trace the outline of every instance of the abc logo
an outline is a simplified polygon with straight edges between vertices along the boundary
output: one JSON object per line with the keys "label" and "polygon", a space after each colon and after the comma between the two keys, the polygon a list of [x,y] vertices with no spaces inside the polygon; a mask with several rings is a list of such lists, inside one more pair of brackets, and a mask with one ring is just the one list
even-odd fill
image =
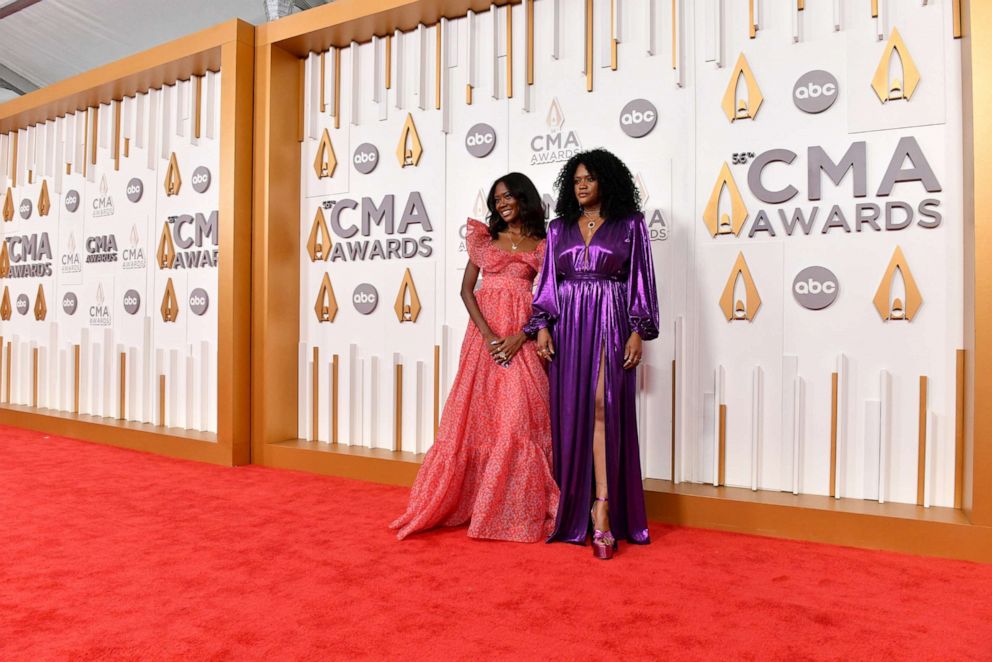
{"label": "abc logo", "polygon": [[27,295],[22,294],[17,297],[16,302],[16,307],[18,312],[23,315],[27,313],[29,309],[30,305],[29,300]]}
{"label": "abc logo", "polygon": [[627,103],[620,112],[620,126],[624,133],[633,138],[640,138],[649,134],[657,124],[658,113],[654,104],[645,99],[636,99]]}
{"label": "abc logo", "polygon": [[209,297],[206,291],[202,288],[196,288],[190,293],[189,302],[190,310],[196,315],[201,316],[205,314],[209,306]]}
{"label": "abc logo", "polygon": [[797,302],[802,306],[810,310],[821,310],[831,305],[837,298],[839,291],[839,285],[836,276],[828,269],[818,266],[811,266],[800,271],[795,278],[793,284],[793,294]]}
{"label": "abc logo", "polygon": [[198,166],[194,171],[191,177],[191,183],[194,190],[198,193],[203,193],[207,191],[211,182],[211,175],[209,170],[203,166]]}
{"label": "abc logo", "polygon": [[123,305],[126,312],[131,315],[136,314],[140,308],[140,295],[135,289],[130,289],[125,292],[123,299]]}
{"label": "abc logo", "polygon": [[371,284],[363,283],[357,286],[353,293],[353,303],[356,309],[360,314],[367,315],[371,314],[376,308],[378,301],[378,292]]}
{"label": "abc logo", "polygon": [[496,142],[496,134],[495,130],[492,126],[485,123],[478,123],[471,127],[466,134],[465,145],[468,152],[473,156],[477,158],[483,158],[489,155],[494,149]]}
{"label": "abc logo", "polygon": [[64,312],[68,315],[73,315],[78,307],[78,297],[72,292],[66,292],[62,299],[62,307]]}
{"label": "abc logo", "polygon": [[28,219],[31,215],[33,207],[32,202],[28,199],[23,199],[19,207],[19,212],[22,219]]}
{"label": "abc logo", "polygon": [[376,168],[379,158],[379,154],[377,148],[370,143],[361,143],[355,150],[353,156],[353,163],[356,170],[362,174],[369,174]]}
{"label": "abc logo", "polygon": [[143,182],[137,178],[132,178],[129,182],[125,190],[127,199],[133,203],[137,203],[141,198],[143,194]]}
{"label": "abc logo", "polygon": [[794,86],[793,95],[794,102],[799,109],[807,113],[814,114],[822,112],[831,107],[836,100],[839,89],[837,80],[831,73],[821,70],[813,70],[800,77]]}
{"label": "abc logo", "polygon": [[74,190],[69,190],[65,196],[65,207],[68,212],[73,213],[78,209],[79,203],[79,196],[78,192]]}

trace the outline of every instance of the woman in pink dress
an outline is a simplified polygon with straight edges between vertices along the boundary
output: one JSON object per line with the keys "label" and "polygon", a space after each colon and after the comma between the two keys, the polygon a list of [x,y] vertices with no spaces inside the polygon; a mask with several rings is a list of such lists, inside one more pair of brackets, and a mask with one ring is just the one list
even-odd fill
{"label": "woman in pink dress", "polygon": [[[398,530],[397,538],[438,526],[456,526],[468,523],[469,537],[526,542],[544,541],[553,529],[559,492],[552,474],[548,379],[543,365],[522,329],[531,314],[532,287],[544,254],[545,223],[541,199],[531,180],[520,173],[510,173],[496,180],[488,194],[489,225],[469,218],[467,240],[469,256],[460,292],[471,319],[462,344],[459,368],[440,422],[437,439],[426,456],[413,487],[406,512],[389,526]],[[481,271],[483,276],[480,288],[474,290]]]}

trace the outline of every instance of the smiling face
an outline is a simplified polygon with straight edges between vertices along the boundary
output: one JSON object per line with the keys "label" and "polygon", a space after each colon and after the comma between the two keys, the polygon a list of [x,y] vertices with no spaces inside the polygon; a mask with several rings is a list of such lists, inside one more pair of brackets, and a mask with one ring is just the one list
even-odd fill
{"label": "smiling face", "polygon": [[494,191],[495,207],[497,213],[502,220],[508,224],[519,220],[519,209],[517,201],[503,182],[499,182],[496,186]]}
{"label": "smiling face", "polygon": [[577,167],[573,182],[574,188],[574,192],[580,206],[584,208],[597,208],[600,204],[600,195],[597,178],[587,169],[585,165],[580,163]]}

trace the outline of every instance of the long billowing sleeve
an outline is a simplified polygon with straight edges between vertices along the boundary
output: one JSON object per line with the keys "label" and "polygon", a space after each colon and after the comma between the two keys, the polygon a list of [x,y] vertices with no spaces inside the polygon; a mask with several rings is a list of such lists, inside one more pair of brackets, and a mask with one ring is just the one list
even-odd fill
{"label": "long billowing sleeve", "polygon": [[644,341],[657,338],[659,334],[659,306],[650,244],[644,219],[641,213],[631,219],[631,243],[630,272],[628,278],[628,299],[627,310],[631,331],[636,331]]}
{"label": "long billowing sleeve", "polygon": [[561,225],[561,219],[554,219],[549,226],[546,241],[542,268],[538,277],[537,286],[532,305],[532,315],[522,330],[525,334],[532,337],[541,329],[550,327],[559,316],[558,280],[555,263],[557,239]]}

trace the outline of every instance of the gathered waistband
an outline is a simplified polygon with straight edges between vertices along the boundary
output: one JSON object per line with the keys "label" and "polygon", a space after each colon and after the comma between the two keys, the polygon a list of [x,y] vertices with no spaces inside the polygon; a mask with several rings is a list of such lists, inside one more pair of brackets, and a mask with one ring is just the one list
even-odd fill
{"label": "gathered waistband", "polygon": [[494,274],[492,275],[483,275],[479,290],[510,290],[531,293],[533,286],[533,281],[527,278],[499,275]]}
{"label": "gathered waistband", "polygon": [[602,281],[625,282],[626,278],[618,274],[603,274],[592,272],[576,272],[564,278],[565,281]]}

